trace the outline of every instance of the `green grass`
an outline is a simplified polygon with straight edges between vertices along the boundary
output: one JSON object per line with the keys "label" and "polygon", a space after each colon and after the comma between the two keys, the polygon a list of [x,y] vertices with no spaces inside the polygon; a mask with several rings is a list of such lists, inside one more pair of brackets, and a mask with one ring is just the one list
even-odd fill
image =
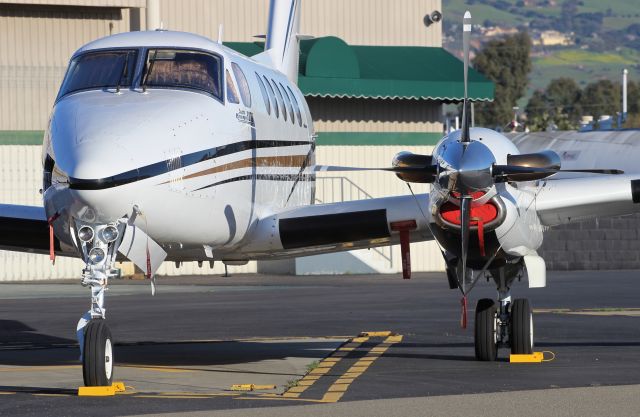
{"label": "green grass", "polygon": [[[584,5],[578,7],[578,13],[594,13],[599,12],[605,14],[610,7],[613,15],[605,18],[604,24],[605,30],[622,29],[633,23],[640,22],[640,4],[635,0],[583,0]],[[470,10],[475,22],[480,24],[487,19],[499,23],[516,26],[525,22],[525,17],[486,5],[476,3],[472,5],[468,5],[465,0],[443,0],[444,18],[460,21],[465,10]],[[547,7],[543,8],[533,7],[525,7],[524,12],[531,10],[544,15],[556,17],[560,16],[562,1],[558,1],[556,7]],[[514,6],[517,0],[506,0]]]}
{"label": "green grass", "polygon": [[639,6],[637,1],[629,0],[609,0],[605,1],[599,0],[583,0],[584,6],[579,7],[579,12],[600,12],[605,13],[608,8],[611,8],[614,15],[629,15],[627,14],[635,15],[639,13]]}
{"label": "green grass", "polygon": [[640,18],[636,17],[625,17],[614,16],[610,17],[604,17],[604,26],[610,30],[618,30],[627,28],[629,25],[640,22]]}
{"label": "green grass", "polygon": [[463,14],[468,9],[471,13],[475,23],[482,24],[486,19],[496,23],[503,24],[516,25],[524,22],[524,18],[510,13],[507,11],[497,9],[493,7],[477,3],[469,6],[464,0],[443,0],[443,15],[445,19],[461,23]]}
{"label": "green grass", "polygon": [[573,78],[583,89],[588,83],[605,78],[618,82],[621,78],[621,72],[625,67],[630,70],[629,80],[640,81],[640,74],[633,66],[639,61],[637,51],[623,50],[619,53],[597,54],[580,50],[563,50],[549,57],[533,58],[533,69],[529,77],[530,81],[528,90],[524,98],[518,101],[518,105],[523,108],[535,90],[545,89],[551,80],[561,77]]}
{"label": "green grass", "polygon": [[629,57],[625,57],[621,53],[609,52],[598,53],[579,49],[570,49],[558,51],[547,57],[534,59],[534,65],[538,67],[561,66],[586,66],[592,64],[619,65],[633,65],[637,62]]}

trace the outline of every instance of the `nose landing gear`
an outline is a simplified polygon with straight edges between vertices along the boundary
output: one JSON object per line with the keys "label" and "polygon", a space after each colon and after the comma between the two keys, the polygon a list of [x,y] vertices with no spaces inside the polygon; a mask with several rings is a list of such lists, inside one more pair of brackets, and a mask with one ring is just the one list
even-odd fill
{"label": "nose landing gear", "polygon": [[533,317],[529,301],[525,299],[516,299],[512,302],[510,292],[510,286],[514,279],[522,272],[521,267],[515,268],[501,267],[491,273],[498,286],[499,304],[490,299],[480,299],[477,304],[475,315],[475,326],[474,338],[476,359],[480,361],[495,361],[497,357],[497,350],[501,347],[510,347],[512,354],[533,354]]}
{"label": "nose landing gear", "polygon": [[85,328],[83,360],[83,378],[85,386],[111,386],[113,379],[113,343],[110,331],[104,319],[92,319]]}
{"label": "nose landing gear", "polygon": [[119,275],[118,270],[114,269],[118,246],[120,245],[126,225],[123,221],[106,225],[97,225],[79,224],[77,236],[79,241],[79,247],[86,265],[84,269],[81,284],[90,287],[91,293],[91,308],[79,321],[77,329],[77,335],[80,348],[84,382],[85,386],[108,386],[112,385],[114,368],[113,340],[105,319],[106,311],[104,305],[105,293],[108,287],[108,279]]}

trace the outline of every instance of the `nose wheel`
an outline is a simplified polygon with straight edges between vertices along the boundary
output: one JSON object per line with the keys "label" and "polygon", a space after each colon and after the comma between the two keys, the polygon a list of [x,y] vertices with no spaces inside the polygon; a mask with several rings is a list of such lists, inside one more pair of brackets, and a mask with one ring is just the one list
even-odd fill
{"label": "nose wheel", "polygon": [[515,299],[511,305],[510,322],[510,336],[511,354],[529,354],[533,353],[533,322],[532,311],[528,299]]}
{"label": "nose wheel", "polygon": [[84,345],[82,365],[83,365],[83,377],[85,386],[111,386],[113,379],[113,343],[110,331],[104,319],[92,319],[85,327]]}
{"label": "nose wheel", "polygon": [[477,360],[482,361],[495,361],[497,357],[498,327],[498,320],[497,307],[493,299],[480,299],[477,304],[475,314],[475,324],[474,328],[475,346],[475,355]]}
{"label": "nose wheel", "polygon": [[[480,299],[477,304],[475,315],[475,331],[474,335],[476,359],[480,361],[496,361],[498,347],[509,346],[512,354],[533,354],[533,320],[532,311],[528,299],[517,299],[501,308],[508,312],[501,314],[495,302],[490,299]],[[507,335],[508,328],[508,340]]]}

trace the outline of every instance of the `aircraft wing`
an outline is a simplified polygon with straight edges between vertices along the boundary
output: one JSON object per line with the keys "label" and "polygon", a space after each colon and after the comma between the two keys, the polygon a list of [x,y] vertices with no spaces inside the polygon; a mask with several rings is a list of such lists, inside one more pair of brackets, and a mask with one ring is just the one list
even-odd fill
{"label": "aircraft wing", "polygon": [[260,219],[242,252],[250,252],[257,258],[268,258],[272,256],[300,256],[382,246],[400,243],[400,229],[406,228],[410,242],[433,240],[424,211],[428,206],[428,194],[420,194],[415,196],[411,195],[306,206],[278,212]]}
{"label": "aircraft wing", "polygon": [[604,176],[593,176],[569,179],[549,180],[544,183],[536,199],[536,210],[543,226],[552,226],[599,217],[605,217],[629,214],[640,212],[640,176],[618,175],[606,175]]}
{"label": "aircraft wing", "polygon": [[[0,204],[0,250],[6,250],[35,253],[49,254],[50,244],[49,228],[44,207]],[[54,248],[56,252],[60,251],[60,242],[54,236]]]}

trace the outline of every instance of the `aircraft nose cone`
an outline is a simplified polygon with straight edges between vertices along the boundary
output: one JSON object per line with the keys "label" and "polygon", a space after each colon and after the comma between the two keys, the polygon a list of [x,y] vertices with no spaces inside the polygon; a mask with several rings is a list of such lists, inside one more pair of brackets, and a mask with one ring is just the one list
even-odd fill
{"label": "aircraft nose cone", "polygon": [[496,161],[494,156],[488,147],[479,141],[473,141],[467,144],[456,141],[449,143],[438,159],[445,182],[441,181],[442,185],[448,188],[454,188],[458,191],[465,193],[471,191],[486,189],[493,185],[493,179],[491,173],[492,166]]}
{"label": "aircraft nose cone", "polygon": [[474,141],[468,145],[462,157],[459,169],[459,174],[460,180],[465,187],[471,190],[480,190],[488,188],[493,185],[493,180],[491,170],[496,161],[494,156],[488,147],[478,141]]}

